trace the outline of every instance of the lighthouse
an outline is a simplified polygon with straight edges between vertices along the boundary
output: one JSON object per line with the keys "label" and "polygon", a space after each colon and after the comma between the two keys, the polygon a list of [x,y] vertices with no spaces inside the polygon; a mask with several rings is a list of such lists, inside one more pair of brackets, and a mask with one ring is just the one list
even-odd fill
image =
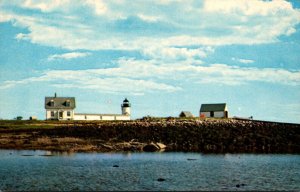
{"label": "lighthouse", "polygon": [[121,104],[122,113],[123,115],[127,115],[130,116],[130,112],[131,114],[130,109],[131,105],[128,100],[129,99],[125,98],[122,105]]}

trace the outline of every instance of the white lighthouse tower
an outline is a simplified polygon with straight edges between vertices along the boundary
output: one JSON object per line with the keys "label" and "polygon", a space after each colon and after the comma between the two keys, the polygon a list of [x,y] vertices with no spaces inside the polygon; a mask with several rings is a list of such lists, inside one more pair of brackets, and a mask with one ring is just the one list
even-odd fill
{"label": "white lighthouse tower", "polygon": [[127,115],[130,116],[131,114],[131,113],[130,109],[131,105],[128,100],[129,99],[125,98],[122,105],[121,104],[122,113],[123,115]]}

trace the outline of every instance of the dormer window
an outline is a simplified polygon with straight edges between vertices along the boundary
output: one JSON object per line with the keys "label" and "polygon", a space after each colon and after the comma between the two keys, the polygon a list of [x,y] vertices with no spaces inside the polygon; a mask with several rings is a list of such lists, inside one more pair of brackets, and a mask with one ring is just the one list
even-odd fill
{"label": "dormer window", "polygon": [[50,106],[53,107],[54,107],[54,100],[51,100],[50,102]]}
{"label": "dormer window", "polygon": [[70,100],[67,100],[65,104],[66,107],[70,107]]}

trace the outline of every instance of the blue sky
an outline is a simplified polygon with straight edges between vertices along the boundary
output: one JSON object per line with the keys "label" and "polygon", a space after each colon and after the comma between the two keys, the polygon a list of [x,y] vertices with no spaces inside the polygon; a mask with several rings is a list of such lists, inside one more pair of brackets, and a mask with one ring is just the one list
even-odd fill
{"label": "blue sky", "polygon": [[256,119],[300,123],[300,4],[298,0],[292,1],[276,0],[272,1],[248,0],[159,0],[153,1],[139,0],[135,1],[125,0],[38,0],[1,0],[0,7],[0,119],[11,119],[17,116],[22,116],[27,119],[30,115],[36,115],[40,119],[45,119],[44,104],[44,96],[52,96],[55,92],[60,96],[75,96],[77,104],[76,112],[101,113],[121,113],[120,104],[126,96],[132,104],[132,117],[139,118],[147,115],[154,116],[178,116],[181,111],[190,111],[198,117],[201,103],[228,103],[229,116],[252,117]]}

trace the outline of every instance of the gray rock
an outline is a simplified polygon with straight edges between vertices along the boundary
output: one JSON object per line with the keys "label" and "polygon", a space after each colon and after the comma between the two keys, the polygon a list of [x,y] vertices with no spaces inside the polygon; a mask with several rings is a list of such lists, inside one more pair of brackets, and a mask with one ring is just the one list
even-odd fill
{"label": "gray rock", "polygon": [[161,150],[160,149],[158,146],[153,143],[149,143],[151,144],[148,144],[143,147],[143,151],[146,152],[153,152]]}

